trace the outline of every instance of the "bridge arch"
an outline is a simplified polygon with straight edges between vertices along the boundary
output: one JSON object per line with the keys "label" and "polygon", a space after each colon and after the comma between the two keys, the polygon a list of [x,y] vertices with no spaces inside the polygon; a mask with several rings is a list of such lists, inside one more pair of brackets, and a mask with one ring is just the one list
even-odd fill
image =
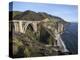
{"label": "bridge arch", "polygon": [[31,23],[26,26],[26,30],[29,30],[34,31],[33,24]]}

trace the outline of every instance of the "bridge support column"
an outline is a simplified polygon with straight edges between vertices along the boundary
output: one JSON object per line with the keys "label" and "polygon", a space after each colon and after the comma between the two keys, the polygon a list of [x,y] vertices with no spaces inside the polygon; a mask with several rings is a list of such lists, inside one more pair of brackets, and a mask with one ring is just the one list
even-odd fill
{"label": "bridge support column", "polygon": [[19,30],[20,28],[19,32],[24,33],[24,31],[22,27],[22,21],[19,21]]}
{"label": "bridge support column", "polygon": [[33,26],[34,32],[37,32],[37,23],[33,23]]}
{"label": "bridge support column", "polygon": [[58,22],[58,26],[57,27],[59,28],[56,30],[60,33],[62,33],[64,31],[64,27],[63,24],[59,24]]}
{"label": "bridge support column", "polygon": [[13,25],[14,23],[14,28],[15,32],[19,32],[19,26],[18,22],[14,22]]}

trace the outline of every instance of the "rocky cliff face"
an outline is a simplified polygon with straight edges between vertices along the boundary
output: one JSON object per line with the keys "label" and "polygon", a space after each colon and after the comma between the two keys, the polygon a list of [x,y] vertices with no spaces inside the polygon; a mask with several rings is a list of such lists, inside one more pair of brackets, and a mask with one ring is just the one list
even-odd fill
{"label": "rocky cliff face", "polygon": [[[65,53],[63,52],[68,52],[68,50],[67,50],[65,45],[60,36],[64,31],[64,26],[66,22],[61,18],[50,15],[46,13],[37,13],[30,11],[26,11],[18,15],[14,16],[13,20],[14,19],[19,20],[26,20],[26,21],[30,20],[34,21],[38,20],[36,21],[41,21],[41,22],[37,24],[37,32],[34,32],[33,30],[33,26],[29,25],[27,28],[26,32],[24,33],[11,32],[13,33],[12,37],[14,38],[10,39],[10,40],[13,45],[12,44],[13,52],[12,50],[13,57],[27,57],[38,56],[42,56],[57,55]],[[48,18],[45,20],[43,19]]]}

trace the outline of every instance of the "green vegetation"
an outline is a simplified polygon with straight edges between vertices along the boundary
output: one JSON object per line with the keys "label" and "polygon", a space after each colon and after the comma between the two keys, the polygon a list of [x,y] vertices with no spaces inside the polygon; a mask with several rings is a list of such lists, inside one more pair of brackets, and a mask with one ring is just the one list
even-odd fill
{"label": "green vegetation", "polygon": [[[14,33],[13,31],[13,38],[11,42],[9,42],[13,44],[12,48],[13,46],[13,52],[12,50],[13,56],[14,57],[18,57],[16,58],[21,57],[30,57],[35,56],[33,57],[38,56],[46,56],[53,55],[57,55],[58,53],[52,49],[54,47],[46,47],[46,45],[53,45],[55,40],[54,37],[55,37],[54,35],[54,31],[53,27],[51,31],[50,29],[44,27],[44,25],[42,24],[45,24],[41,22],[41,23],[38,24],[38,31],[36,32],[34,32],[33,28],[29,25],[27,29],[25,34],[21,33],[15,33],[17,32]],[[37,13],[32,11],[28,11],[22,12],[14,11],[13,14],[13,19],[18,20],[28,20],[37,21],[35,20],[40,21],[46,18],[47,18],[50,20],[47,22],[46,23],[47,26],[57,27],[57,23],[66,23],[64,20],[58,17],[50,15],[46,13],[40,13],[42,12]]]}
{"label": "green vegetation", "polygon": [[[51,48],[45,47],[45,46],[47,42],[47,44],[51,44],[52,46],[52,42],[53,38],[49,35],[50,36],[47,36],[48,32],[46,31],[45,31],[46,30],[41,28],[41,27],[37,30],[40,30],[44,32],[37,32],[35,33],[29,29],[27,30],[25,34],[18,34],[18,33],[13,35],[13,42],[12,40],[13,46],[13,57],[17,57],[15,58],[20,57],[27,57],[34,56],[32,57],[39,56],[45,56],[48,55],[46,56],[50,55],[54,55],[54,53],[51,53],[51,51],[55,51],[50,49]],[[41,34],[41,38],[40,36]],[[45,35],[45,33],[46,33],[46,34]],[[43,36],[44,36],[44,37],[43,38]],[[46,39],[46,37],[47,37],[47,38]],[[39,38],[40,38],[40,39],[39,40]],[[46,40],[43,40],[44,39]],[[47,49],[47,50],[46,51],[46,49]],[[46,42],[46,43],[45,43],[45,42]],[[49,51],[50,51],[50,52],[49,52]]]}
{"label": "green vegetation", "polygon": [[18,11],[14,11],[13,14],[13,18],[17,15],[21,14],[23,12]]}
{"label": "green vegetation", "polygon": [[12,16],[13,14],[13,19],[18,20],[29,20],[33,21],[31,20],[35,21],[39,21],[44,19],[47,18],[52,21],[55,22],[61,22],[65,23],[66,21],[65,22],[62,18],[55,16],[53,16],[44,12],[39,12],[37,13],[33,11],[28,10],[23,12],[17,11],[11,11],[9,12],[10,16],[12,12],[13,13]]}

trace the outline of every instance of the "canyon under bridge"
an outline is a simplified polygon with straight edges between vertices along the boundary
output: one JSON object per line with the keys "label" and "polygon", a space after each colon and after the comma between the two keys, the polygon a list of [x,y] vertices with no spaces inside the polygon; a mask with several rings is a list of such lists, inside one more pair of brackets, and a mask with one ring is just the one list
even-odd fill
{"label": "canyon under bridge", "polygon": [[[38,32],[37,31],[38,26],[37,25],[42,22],[47,22],[48,20],[49,19],[45,19],[41,21],[33,21],[19,20],[15,20],[9,21],[9,29],[10,31],[13,27],[15,32],[25,33],[28,26],[29,25],[31,24],[32,27],[34,32]],[[63,31],[64,27],[64,25],[62,24],[60,24],[57,26],[58,30],[55,30],[54,34],[55,32],[55,37],[54,37],[57,42],[57,45],[56,42],[54,42],[55,46],[59,46],[60,49],[59,50],[63,52],[69,52],[66,47],[63,41],[62,40],[60,35],[62,34],[58,32]],[[48,28],[50,29],[51,28],[53,27],[47,26],[45,26],[45,23],[44,26]],[[49,31],[48,32],[52,35]],[[56,48],[56,50],[57,50],[57,49]]]}

